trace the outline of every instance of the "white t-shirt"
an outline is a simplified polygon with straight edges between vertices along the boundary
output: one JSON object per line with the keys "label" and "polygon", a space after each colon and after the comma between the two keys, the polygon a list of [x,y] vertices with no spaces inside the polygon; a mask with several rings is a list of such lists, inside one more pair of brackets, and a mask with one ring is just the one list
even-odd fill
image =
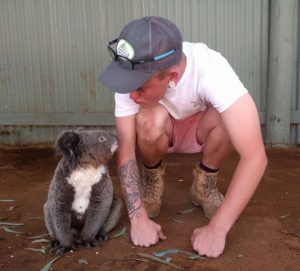
{"label": "white t-shirt", "polygon": [[[220,113],[227,109],[247,91],[225,58],[220,53],[208,48],[204,43],[193,43],[183,42],[183,51],[186,57],[187,62],[185,71],[177,84],[175,88],[168,88],[163,99],[159,101],[168,111],[170,115],[179,120],[192,115],[200,111],[204,111],[209,105],[214,107]],[[115,117],[122,117],[136,114],[139,110],[140,106],[130,99],[129,94],[123,94],[115,93]]]}

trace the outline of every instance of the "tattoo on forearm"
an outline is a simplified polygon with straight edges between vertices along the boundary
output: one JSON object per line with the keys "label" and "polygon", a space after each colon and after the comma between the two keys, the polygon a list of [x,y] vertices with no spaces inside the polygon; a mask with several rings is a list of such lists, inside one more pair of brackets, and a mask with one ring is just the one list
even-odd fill
{"label": "tattoo on forearm", "polygon": [[123,190],[129,216],[131,218],[135,216],[139,216],[140,214],[140,209],[142,205],[142,201],[140,192],[141,188],[138,167],[136,161],[137,160],[131,160],[126,163],[120,167],[118,172],[121,183]]}

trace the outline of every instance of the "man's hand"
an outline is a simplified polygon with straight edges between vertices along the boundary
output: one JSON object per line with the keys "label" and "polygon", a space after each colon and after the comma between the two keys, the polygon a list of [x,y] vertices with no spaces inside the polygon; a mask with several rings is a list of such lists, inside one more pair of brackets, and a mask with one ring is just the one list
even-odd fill
{"label": "man's hand", "polygon": [[150,247],[151,245],[155,245],[160,239],[165,241],[166,237],[163,233],[160,225],[154,222],[147,217],[145,216],[137,216],[131,219],[131,238],[133,243],[137,246],[141,246]]}
{"label": "man's hand", "polygon": [[195,229],[191,238],[192,245],[194,250],[198,252],[199,255],[204,255],[208,257],[212,257],[215,258],[221,255],[223,252],[225,246],[226,238],[226,234],[221,234],[217,232],[211,227],[209,225]]}

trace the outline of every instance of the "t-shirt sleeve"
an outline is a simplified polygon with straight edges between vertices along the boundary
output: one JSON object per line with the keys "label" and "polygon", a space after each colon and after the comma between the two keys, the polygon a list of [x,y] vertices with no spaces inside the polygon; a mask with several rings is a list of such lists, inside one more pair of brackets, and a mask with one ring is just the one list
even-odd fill
{"label": "t-shirt sleeve", "polygon": [[115,93],[115,116],[118,117],[123,117],[136,114],[139,110],[139,105],[135,103],[131,98],[130,100],[129,94],[123,94]]}
{"label": "t-shirt sleeve", "polygon": [[224,57],[220,53],[216,53],[210,60],[207,69],[205,70],[204,77],[203,85],[204,93],[204,97],[205,101],[212,105],[220,113],[224,111],[228,108],[243,95],[248,92],[230,65]]}

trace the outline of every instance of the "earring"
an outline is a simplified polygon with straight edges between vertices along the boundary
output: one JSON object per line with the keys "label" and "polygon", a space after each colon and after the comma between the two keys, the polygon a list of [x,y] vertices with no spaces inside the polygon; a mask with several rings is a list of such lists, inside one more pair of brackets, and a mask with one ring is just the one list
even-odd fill
{"label": "earring", "polygon": [[176,83],[172,80],[171,79],[168,83],[168,88],[174,88],[176,85]]}

